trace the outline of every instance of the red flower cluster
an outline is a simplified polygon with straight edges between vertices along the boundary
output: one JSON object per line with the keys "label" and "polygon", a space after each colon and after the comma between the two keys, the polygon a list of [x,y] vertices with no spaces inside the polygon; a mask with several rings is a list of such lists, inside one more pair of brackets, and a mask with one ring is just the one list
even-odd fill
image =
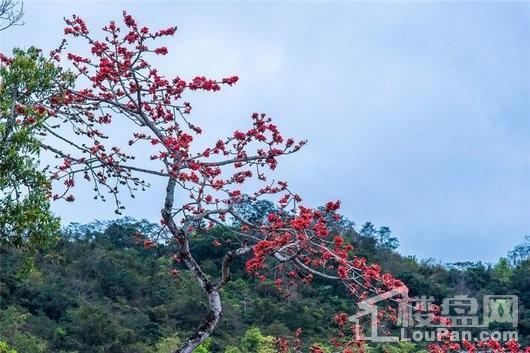
{"label": "red flower cluster", "polygon": [[[140,27],[135,19],[124,11],[123,22],[127,30],[123,31],[114,20],[102,29],[108,33],[103,40],[91,37],[84,20],[75,15],[66,21],[65,34],[83,38],[91,48],[88,56],[69,52],[65,55],[77,71],[77,77],[87,79],[92,83],[92,87],[73,90],[68,88],[63,94],[52,97],[53,108],[59,111],[58,115],[75,117],[76,133],[90,140],[82,143],[88,148],[82,150],[85,159],[72,158],[73,165],[54,174],[55,179],[74,173],[74,166],[96,160],[100,172],[85,174],[85,179],[94,180],[111,188],[111,193],[117,193],[116,188],[108,186],[109,178],[117,178],[122,185],[132,183],[134,187],[141,187],[143,183],[124,165],[134,159],[133,153],[127,153],[125,147],[107,146],[103,143],[112,132],[112,128],[104,133],[104,125],[112,124],[112,116],[117,112],[128,118],[143,130],[135,132],[129,142],[129,146],[145,141],[157,149],[150,159],[162,162],[162,168],[155,172],[174,177],[184,183],[195,184],[191,196],[193,204],[186,207],[187,211],[197,214],[203,213],[202,204],[217,205],[233,203],[240,197],[241,192],[236,186],[255,176],[261,180],[266,180],[261,168],[265,166],[274,169],[280,156],[297,151],[305,142],[295,143],[293,139],[285,140],[277,128],[265,114],[253,113],[252,118],[252,127],[245,131],[236,131],[233,136],[220,139],[213,145],[196,154],[192,153],[194,134],[200,134],[204,130],[184,117],[193,109],[188,102],[180,102],[182,94],[187,90],[219,91],[222,85],[233,86],[239,79],[236,75],[217,80],[198,75],[188,82],[179,77],[165,78],[148,60],[148,54],[167,55],[167,46],[151,46],[153,42],[161,37],[174,35],[177,27],[170,27],[153,32],[148,27]],[[268,185],[254,193],[253,197],[283,192],[285,187],[278,185]],[[213,192],[223,192],[226,198],[216,197],[213,203]],[[282,197],[284,203],[298,199],[287,195]],[[53,52],[53,57],[59,60],[62,48]],[[211,161],[214,156],[226,157],[226,160]],[[228,174],[229,166],[237,169]],[[249,168],[258,169],[255,174]]]}
{"label": "red flower cluster", "polygon": [[220,86],[217,81],[209,79],[203,76],[198,76],[194,78],[193,78],[192,82],[189,83],[188,86],[191,90],[196,90],[201,89],[207,91],[218,91],[220,90]]}
{"label": "red flower cluster", "polygon": [[69,26],[64,29],[64,34],[71,34],[75,36],[83,35],[87,35],[89,32],[87,27],[85,23],[81,18],[74,14],[71,20],[67,19],[65,19],[65,23]]}
{"label": "red flower cluster", "polygon": [[154,50],[155,53],[159,55],[166,55],[168,53],[168,49],[165,47],[159,47]]}
{"label": "red flower cluster", "polygon": [[230,76],[232,77],[224,78],[222,79],[222,83],[227,84],[231,86],[236,83],[239,79],[239,77],[237,76]]}

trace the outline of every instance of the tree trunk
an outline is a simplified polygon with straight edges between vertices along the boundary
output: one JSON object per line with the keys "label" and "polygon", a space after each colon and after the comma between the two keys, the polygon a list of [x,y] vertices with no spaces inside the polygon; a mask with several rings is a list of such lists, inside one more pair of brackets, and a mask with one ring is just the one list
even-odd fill
{"label": "tree trunk", "polygon": [[220,296],[218,290],[212,290],[208,295],[210,310],[207,316],[197,330],[189,337],[186,340],[181,346],[172,350],[171,353],[191,353],[194,349],[208,338],[216,327],[218,322],[222,315],[222,309]]}

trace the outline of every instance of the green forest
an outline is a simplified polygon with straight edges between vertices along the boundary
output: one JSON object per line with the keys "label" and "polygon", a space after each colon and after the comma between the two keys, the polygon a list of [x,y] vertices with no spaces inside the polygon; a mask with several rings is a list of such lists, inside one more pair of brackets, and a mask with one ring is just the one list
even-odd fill
{"label": "green forest", "polygon": [[[135,237],[136,231],[148,232],[157,228],[148,222],[125,218],[114,222],[97,222],[85,225],[74,224],[64,229],[61,236],[50,246],[33,253],[12,248],[2,248],[0,295],[2,352],[37,353],[51,352],[72,353],[165,353],[196,327],[207,311],[205,297],[188,271],[170,263],[171,246],[144,247]],[[303,328],[303,339],[310,343],[319,342],[324,348],[336,329],[332,314],[339,312],[355,313],[356,304],[340,285],[332,281],[318,280],[312,285],[298,286],[288,298],[276,289],[272,280],[261,282],[247,274],[242,266],[234,266],[233,280],[223,289],[224,313],[219,327],[212,336],[198,348],[196,352],[256,353],[275,352],[275,337],[290,337],[297,328]],[[523,243],[493,265],[472,262],[466,263],[442,264],[434,260],[422,260],[400,255],[396,250],[398,243],[386,227],[376,228],[368,222],[357,230],[349,229],[346,237],[364,257],[372,261],[381,263],[384,269],[401,278],[412,291],[411,295],[429,294],[439,299],[457,294],[479,295],[512,293],[519,296],[519,338],[522,344],[530,344],[530,277],[529,242]],[[212,239],[229,236],[224,229],[216,228],[203,237],[194,240],[192,246],[202,266],[215,272],[225,251],[212,246]],[[404,342],[398,345],[372,346],[371,350],[385,352],[417,352],[424,347]]]}

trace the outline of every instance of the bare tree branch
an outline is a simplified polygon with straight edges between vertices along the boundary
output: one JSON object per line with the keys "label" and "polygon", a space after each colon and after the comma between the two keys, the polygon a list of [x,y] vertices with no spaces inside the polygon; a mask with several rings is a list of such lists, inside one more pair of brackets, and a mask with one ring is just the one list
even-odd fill
{"label": "bare tree branch", "polygon": [[18,1],[10,0],[0,0],[0,32],[12,26],[18,26],[24,24],[22,20],[24,13],[23,3]]}

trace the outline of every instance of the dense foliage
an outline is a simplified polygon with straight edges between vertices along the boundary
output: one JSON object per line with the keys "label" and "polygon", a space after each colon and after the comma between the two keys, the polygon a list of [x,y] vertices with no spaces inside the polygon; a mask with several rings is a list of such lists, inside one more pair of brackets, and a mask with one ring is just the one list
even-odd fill
{"label": "dense foliage", "polygon": [[40,51],[33,47],[26,50],[14,49],[11,59],[0,54],[0,217],[0,242],[5,245],[18,246],[25,244],[32,246],[42,246],[59,228],[59,221],[49,213],[49,197],[51,184],[39,165],[39,149],[38,131],[51,113],[42,107],[42,102],[61,91],[60,86],[69,84],[72,77],[58,68],[52,63],[41,55]]}
{"label": "dense foliage", "polygon": [[[3,248],[1,256],[1,338],[2,344],[21,353],[54,352],[156,353],[166,352],[194,329],[208,309],[206,298],[187,269],[170,263],[171,246],[146,247],[134,234],[148,233],[156,228],[153,224],[125,219],[114,223],[99,222],[89,225],[74,225],[65,230],[59,242],[29,258],[13,248]],[[341,285],[333,281],[318,280],[312,285],[302,285],[282,294],[271,279],[262,282],[244,272],[244,266],[234,266],[235,279],[222,288],[225,313],[215,334],[196,350],[201,352],[266,353],[276,351],[274,337],[292,335],[298,327],[303,327],[303,339],[312,342],[322,342],[324,347],[336,330],[332,314],[338,312],[354,313],[357,309],[354,302]],[[381,263],[383,267],[405,281],[411,289],[411,295],[430,294],[438,299],[455,294],[479,295],[512,293],[520,296],[520,340],[527,345],[530,332],[530,259],[522,260],[512,267],[505,259],[492,266],[476,263],[464,263],[443,266],[432,261],[418,262],[415,258],[401,256],[387,245],[396,241],[385,227],[377,229],[368,224],[357,232],[351,230],[346,237],[368,259]],[[193,240],[192,247],[205,270],[216,269],[224,254],[223,250],[212,245],[212,239],[220,237],[225,230],[216,227],[206,236]],[[384,348],[372,348],[377,351],[404,352],[418,351],[422,348],[406,342]]]}

